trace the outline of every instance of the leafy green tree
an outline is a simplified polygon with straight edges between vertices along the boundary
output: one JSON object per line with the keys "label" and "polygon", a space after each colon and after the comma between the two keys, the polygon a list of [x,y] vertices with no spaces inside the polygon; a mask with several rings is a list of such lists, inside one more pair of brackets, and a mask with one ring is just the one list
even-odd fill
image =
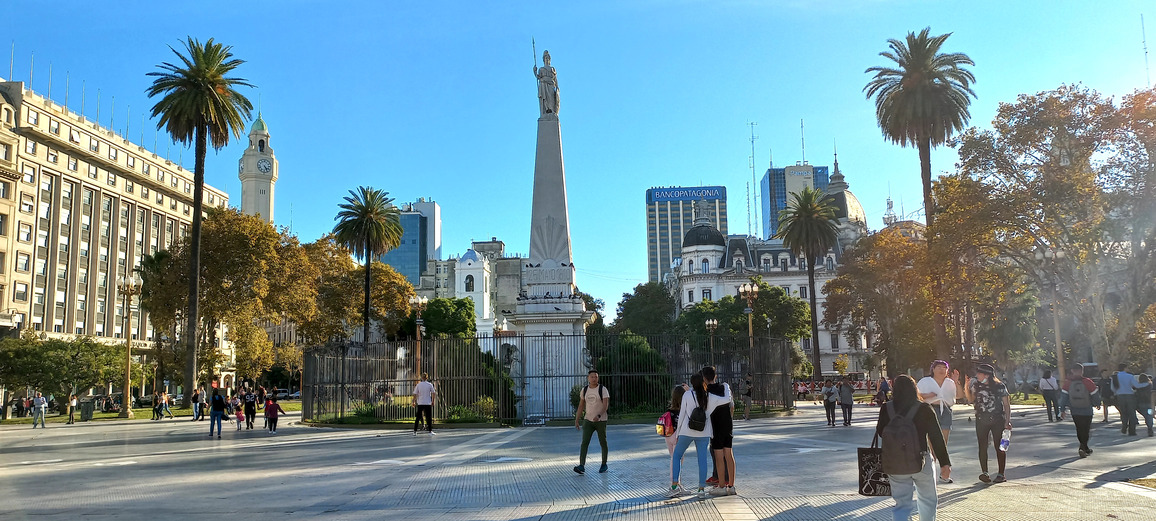
{"label": "leafy green tree", "polygon": [[[339,205],[340,211],[334,219],[338,221],[333,230],[337,242],[348,249],[359,259],[364,259],[367,267],[373,260],[399,245],[403,232],[400,222],[400,211],[393,203],[387,192],[369,187],[361,186],[344,198],[345,202]],[[363,341],[368,343],[370,336],[371,269],[364,269]]]}
{"label": "leafy green tree", "polygon": [[[947,143],[953,133],[963,130],[970,119],[969,104],[975,93],[970,89],[976,78],[965,66],[974,66],[974,62],[964,53],[941,53],[940,49],[951,33],[930,36],[930,28],[925,28],[918,35],[910,31],[904,41],[889,39],[890,52],[881,52],[880,56],[894,62],[893,66],[870,67],[864,72],[875,74],[864,88],[867,98],[875,97],[877,121],[885,139],[902,146],[915,146],[919,152],[923,190],[923,199],[927,225],[933,227],[936,210],[932,194],[931,161],[931,148]],[[943,313],[936,312],[935,322],[938,350],[946,357],[948,349]]]}
{"label": "leafy green tree", "polygon": [[[425,309],[422,313],[423,328],[427,337],[475,338],[477,335],[474,304],[471,298],[436,298],[429,301]],[[416,336],[416,313],[411,313],[402,329],[404,335],[412,338]]]}
{"label": "leafy green tree", "polygon": [[[808,277],[813,363],[815,368],[821,368],[820,353],[818,342],[818,321],[815,279],[815,264],[838,244],[838,221],[836,217],[836,210],[830,198],[823,191],[805,187],[802,191],[791,194],[791,200],[786,208],[780,212],[778,230],[776,237],[782,239],[785,246],[798,256],[805,258]],[[813,382],[817,382],[820,377],[818,370],[812,376]]]}
{"label": "leafy green tree", "polygon": [[71,340],[51,339],[42,340],[32,335],[19,338],[6,338],[0,341],[0,381],[13,386],[34,388],[48,396],[55,396],[60,400],[76,393],[123,377],[125,346],[104,344],[89,337],[77,337]]}
{"label": "leafy green tree", "polygon": [[636,286],[632,293],[625,293],[617,307],[617,317],[611,327],[611,331],[620,333],[628,330],[641,334],[663,334],[671,332],[677,301],[661,283],[655,282],[647,282]]}
{"label": "leafy green tree", "polygon": [[[158,66],[160,71],[146,74],[155,78],[146,92],[150,97],[163,96],[152,108],[151,117],[160,117],[157,129],[164,128],[173,140],[186,144],[193,143],[195,156],[194,169],[193,219],[188,260],[188,308],[185,337],[187,353],[186,382],[195,382],[198,333],[198,299],[200,295],[200,249],[206,150],[210,143],[218,151],[230,142],[230,135],[240,138],[244,122],[250,115],[252,106],[248,99],[237,91],[237,87],[254,87],[244,79],[230,76],[244,61],[233,57],[231,47],[216,43],[212,38],[203,44],[190,36],[184,44],[187,56],[170,47],[181,63],[177,64],[165,62]],[[186,385],[184,403],[191,403],[192,385]]]}
{"label": "leafy green tree", "polygon": [[638,410],[651,411],[665,409],[674,381],[668,370],[666,361],[659,352],[652,348],[644,337],[634,334],[627,330],[618,337],[616,346],[594,362],[594,367],[600,374],[607,375],[604,382],[615,394],[619,412]]}

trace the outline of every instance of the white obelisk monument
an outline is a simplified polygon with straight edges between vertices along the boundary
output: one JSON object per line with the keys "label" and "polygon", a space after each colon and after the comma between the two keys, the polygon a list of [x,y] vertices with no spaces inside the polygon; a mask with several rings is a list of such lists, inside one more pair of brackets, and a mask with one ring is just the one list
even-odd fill
{"label": "white obelisk monument", "polygon": [[525,414],[544,414],[550,417],[573,416],[569,393],[572,386],[586,380],[585,331],[593,316],[576,293],[575,268],[572,261],[565,176],[558,114],[559,96],[557,77],[547,50],[543,55],[543,66],[533,68],[537,79],[540,115],[538,119],[529,257],[522,267],[522,294],[509,323],[524,335],[526,345],[522,346],[527,374],[546,376],[528,383],[523,407]]}

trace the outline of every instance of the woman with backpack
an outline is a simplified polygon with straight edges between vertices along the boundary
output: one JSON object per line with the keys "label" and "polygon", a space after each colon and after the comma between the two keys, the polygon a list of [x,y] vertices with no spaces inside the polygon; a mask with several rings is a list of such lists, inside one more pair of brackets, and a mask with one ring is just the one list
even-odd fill
{"label": "woman with backpack", "polygon": [[836,388],[830,379],[826,379],[821,389],[828,427],[835,427],[836,409],[838,398]]}
{"label": "woman with backpack", "polygon": [[1080,458],[1084,458],[1094,453],[1089,444],[1090,432],[1094,414],[1093,407],[1099,405],[1101,389],[1089,378],[1083,377],[1083,367],[1077,364],[1069,369],[1069,373],[1062,387],[1060,397],[1060,406],[1064,409],[1070,409],[1071,415],[1076,428],[1077,438],[1079,443],[1078,454]]}
{"label": "woman with backpack", "polygon": [[[893,517],[896,521],[907,520],[914,509],[918,509],[920,521],[934,521],[937,507],[936,479],[933,461],[938,461],[940,470],[939,477],[945,481],[950,480],[950,461],[936,413],[929,404],[920,402],[917,387],[913,378],[907,375],[900,375],[894,379],[891,401],[881,408],[875,434],[882,438],[882,459],[884,470],[889,476],[892,496],[895,502]],[[928,440],[935,455],[934,460],[929,457]]]}
{"label": "woman with backpack", "polygon": [[699,467],[697,496],[703,499],[707,498],[706,483],[710,461],[708,446],[713,433],[709,417],[715,408],[732,402],[729,385],[724,396],[718,396],[707,392],[706,380],[700,372],[691,377],[691,389],[683,394],[678,420],[677,439],[671,462],[671,486],[667,496],[672,498],[680,495],[683,491],[679,481],[682,457],[692,442],[695,446]]}
{"label": "woman with backpack", "polygon": [[688,388],[684,383],[673,387],[670,406],[665,413],[671,418],[671,423],[674,433],[665,437],[667,448],[668,446],[668,455],[673,456],[674,451],[677,440],[678,420],[680,413],[683,396]]}

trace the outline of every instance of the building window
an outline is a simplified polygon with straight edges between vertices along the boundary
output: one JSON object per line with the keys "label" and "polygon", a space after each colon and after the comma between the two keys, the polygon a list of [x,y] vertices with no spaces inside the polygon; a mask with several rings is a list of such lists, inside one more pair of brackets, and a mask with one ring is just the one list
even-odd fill
{"label": "building window", "polygon": [[134,183],[130,181],[126,180],[125,187],[125,191],[128,193],[134,193]]}
{"label": "building window", "polygon": [[798,266],[799,270],[804,271],[807,269],[807,259],[801,256],[798,260]]}
{"label": "building window", "polygon": [[26,139],[26,153],[33,155],[36,153],[37,143],[33,141]]}
{"label": "building window", "polygon": [[174,175],[175,176],[171,176],[170,184],[172,188],[178,188],[180,182],[179,178],[178,178]]}
{"label": "building window", "polygon": [[11,161],[11,149],[10,145],[4,144],[0,144],[0,159],[7,161]]}
{"label": "building window", "polygon": [[771,267],[771,260],[768,258],[763,258],[762,261],[762,271],[770,271]]}
{"label": "building window", "polygon": [[16,264],[15,269],[20,272],[28,272],[30,269],[30,258],[29,254],[17,252],[17,260]]}
{"label": "building window", "polygon": [[11,186],[8,182],[4,181],[0,181],[0,198],[9,199],[11,194]]}
{"label": "building window", "polygon": [[32,213],[34,210],[34,199],[32,195],[26,193],[22,193],[21,196],[20,207],[20,211],[26,213]]}
{"label": "building window", "polygon": [[839,352],[840,348],[840,339],[838,333],[831,333],[831,352]]}
{"label": "building window", "polygon": [[134,157],[130,155],[130,156],[127,157],[127,164],[129,168],[135,168],[135,161],[136,163],[135,157]]}
{"label": "building window", "polygon": [[162,193],[160,192],[156,192],[156,203],[159,204],[163,204],[164,197]]}
{"label": "building window", "polygon": [[712,299],[712,290],[710,289],[703,289],[702,292],[702,300],[705,301],[711,301]]}
{"label": "building window", "polygon": [[826,260],[826,270],[829,271],[834,271],[835,267],[835,263],[833,258],[831,257],[827,257]]}
{"label": "building window", "polygon": [[142,186],[141,191],[141,196],[143,199],[147,199],[149,195],[149,190],[146,186]]}
{"label": "building window", "polygon": [[107,175],[107,185],[115,187],[117,183],[117,177],[115,173],[109,172]]}
{"label": "building window", "polygon": [[705,259],[701,259],[700,265],[701,273],[706,274],[709,272],[709,260]]}
{"label": "building window", "polygon": [[158,169],[157,176],[158,181],[162,182],[163,183],[165,179],[165,172],[161,170]]}
{"label": "building window", "polygon": [[801,346],[804,352],[808,352],[808,354],[811,350],[811,339],[809,338],[803,338],[805,339],[801,339]]}
{"label": "building window", "polygon": [[465,292],[469,293],[470,292],[474,292],[475,285],[475,281],[473,275],[467,275],[465,278]]}
{"label": "building window", "polygon": [[692,290],[688,290],[688,295],[687,293],[688,301],[690,303],[694,302],[694,291]]}
{"label": "building window", "polygon": [[90,136],[89,143],[90,141],[89,146],[90,151],[95,152],[99,152],[99,143],[95,138],[91,137]]}
{"label": "building window", "polygon": [[50,118],[49,127],[50,132],[54,134],[59,135],[60,131],[60,122]]}
{"label": "building window", "polygon": [[69,140],[73,143],[78,144],[81,142],[79,130],[78,132],[76,129],[71,129],[69,135]]}
{"label": "building window", "polygon": [[28,284],[21,282],[16,282],[14,285],[14,300],[24,302],[26,302],[28,298]]}
{"label": "building window", "polygon": [[7,108],[6,107],[3,111],[4,119],[5,122],[11,124],[12,122],[12,112]]}
{"label": "building window", "polygon": [[25,243],[31,242],[32,238],[32,228],[30,224],[24,223],[19,223],[18,230],[18,240]]}
{"label": "building window", "polygon": [[77,159],[73,157],[69,157],[68,162],[68,169],[71,171],[76,172],[78,169],[78,161]]}
{"label": "building window", "polygon": [[800,286],[799,288],[799,292],[800,298],[805,299],[809,298],[808,297],[808,286]]}
{"label": "building window", "polygon": [[146,163],[142,165],[142,173],[146,175],[149,175],[151,170],[151,166]]}
{"label": "building window", "polygon": [[115,148],[110,146],[109,149],[109,159],[114,160],[118,159],[118,150]]}
{"label": "building window", "polygon": [[791,288],[788,286],[781,286],[782,291],[785,296],[790,296],[791,294]]}
{"label": "building window", "polygon": [[8,234],[7,227],[9,218],[7,214],[0,214],[0,236],[7,236]]}
{"label": "building window", "polygon": [[39,114],[36,110],[29,109],[27,116],[27,122],[32,125],[38,125]]}
{"label": "building window", "polygon": [[184,192],[188,194],[189,193],[191,193],[192,189],[192,184],[186,181],[184,184]]}
{"label": "building window", "polygon": [[47,148],[47,158],[49,162],[54,163],[58,163],[58,152],[51,148]]}
{"label": "building window", "polygon": [[693,259],[689,260],[688,261],[688,273],[694,273],[694,263]]}
{"label": "building window", "polygon": [[786,260],[784,259],[780,264],[780,271],[785,272],[786,272],[788,268],[788,264]]}

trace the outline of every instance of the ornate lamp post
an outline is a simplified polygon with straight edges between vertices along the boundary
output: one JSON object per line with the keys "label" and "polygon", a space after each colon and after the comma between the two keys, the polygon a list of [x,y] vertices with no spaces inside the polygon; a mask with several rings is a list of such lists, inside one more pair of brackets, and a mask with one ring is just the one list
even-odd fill
{"label": "ornate lamp post", "polygon": [[1156,331],[1149,331],[1146,335],[1147,339],[1151,345],[1151,370],[1156,374]]}
{"label": "ornate lamp post", "polygon": [[714,318],[710,318],[705,320],[705,325],[708,330],[710,337],[710,347],[711,365],[714,367],[715,363],[714,341],[713,337],[718,325],[718,321]]}
{"label": "ornate lamp post", "polygon": [[141,281],[135,274],[132,278],[124,277],[117,284],[118,291],[124,300],[123,313],[123,331],[125,336],[126,350],[126,360],[124,386],[121,411],[119,415],[120,418],[135,418],[131,408],[131,369],[132,365],[131,356],[132,337],[130,323],[132,312],[131,308],[132,298],[141,292]]}
{"label": "ornate lamp post", "polygon": [[423,320],[421,316],[428,302],[428,298],[420,296],[410,296],[409,303],[414,307],[416,315],[416,332],[417,336],[416,347],[416,353],[415,376],[420,379],[421,371],[421,342],[423,334]]}
{"label": "ornate lamp post", "polygon": [[1057,365],[1057,371],[1059,375],[1064,376],[1067,374],[1065,370],[1065,360],[1063,350],[1060,327],[1058,316],[1059,309],[1058,292],[1058,276],[1056,273],[1056,266],[1066,255],[1064,251],[1058,249],[1046,248],[1041,247],[1035,251],[1034,255],[1037,261],[1044,265],[1051,274],[1052,278],[1052,288],[1053,306],[1052,310],[1053,320],[1053,326],[1055,338]]}

